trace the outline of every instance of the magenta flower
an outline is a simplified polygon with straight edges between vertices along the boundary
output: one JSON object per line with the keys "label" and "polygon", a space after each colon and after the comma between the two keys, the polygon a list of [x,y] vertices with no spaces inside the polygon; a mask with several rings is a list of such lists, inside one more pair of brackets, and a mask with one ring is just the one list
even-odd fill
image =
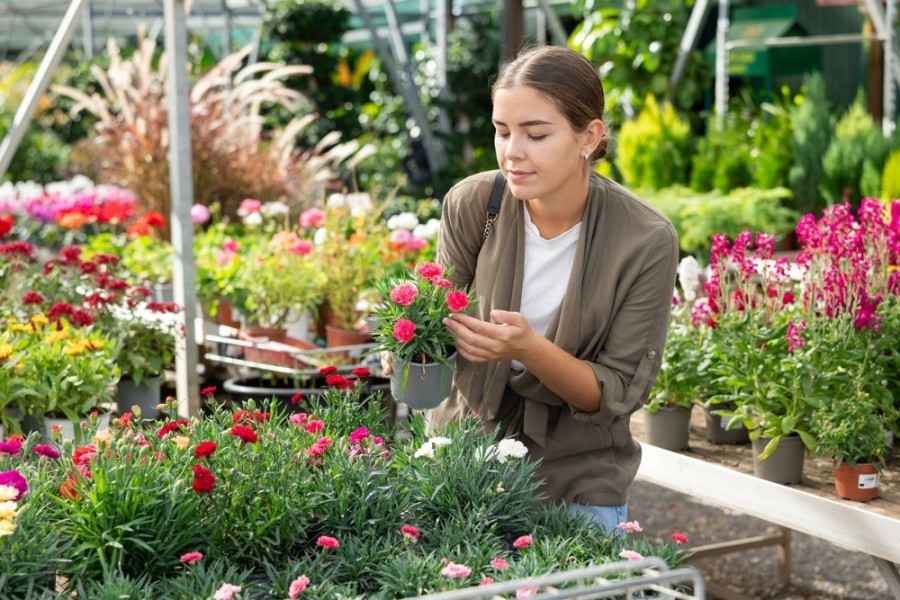
{"label": "magenta flower", "polygon": [[432,262],[422,262],[416,266],[415,270],[418,275],[429,280],[434,281],[443,277],[444,272],[442,267],[436,263]]}
{"label": "magenta flower", "polygon": [[513,543],[513,547],[518,549],[522,549],[526,548],[532,544],[533,540],[532,536],[528,535],[524,535],[517,538]]}
{"label": "magenta flower", "polygon": [[349,439],[350,443],[357,444],[366,439],[369,435],[369,430],[364,426],[358,428],[353,432],[349,435]]}
{"label": "magenta flower", "polygon": [[419,537],[420,533],[418,529],[410,525],[405,524],[401,528],[401,533],[407,538],[415,539]]}
{"label": "magenta flower", "polygon": [[392,335],[398,341],[402,343],[407,343],[412,340],[415,335],[416,327],[415,323],[405,318],[401,318],[394,324]]}
{"label": "magenta flower", "polygon": [[191,219],[194,224],[203,224],[209,221],[211,216],[210,212],[206,206],[201,204],[194,204],[190,210]]}
{"label": "magenta flower", "polygon": [[323,431],[325,425],[323,420],[317,419],[312,419],[305,424],[305,428],[307,432],[313,434],[317,434]]}
{"label": "magenta flower", "polygon": [[33,450],[34,453],[54,460],[60,457],[60,452],[53,447],[49,445],[36,445]]}
{"label": "magenta flower", "polygon": [[0,472],[0,485],[4,485],[16,489],[18,493],[14,500],[19,501],[28,489],[27,481],[25,479],[17,470],[10,470],[12,471]]}
{"label": "magenta flower", "polygon": [[398,304],[405,306],[410,306],[419,294],[418,289],[413,285],[409,283],[402,283],[395,286],[390,293],[390,299]]}
{"label": "magenta flower", "polygon": [[330,536],[323,536],[318,537],[317,544],[318,546],[324,548],[336,548],[340,547],[339,541],[335,538]]}
{"label": "magenta flower", "polygon": [[183,564],[193,564],[198,562],[205,557],[201,552],[197,551],[193,551],[182,555],[179,560]]}
{"label": "magenta flower", "polygon": [[22,445],[21,441],[15,440],[12,440],[4,442],[0,442],[0,454],[16,455],[21,451]]}

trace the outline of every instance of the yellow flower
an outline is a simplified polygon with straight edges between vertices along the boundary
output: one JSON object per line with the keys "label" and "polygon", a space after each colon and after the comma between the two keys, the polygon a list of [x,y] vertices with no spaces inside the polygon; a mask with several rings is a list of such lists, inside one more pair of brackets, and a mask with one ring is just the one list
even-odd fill
{"label": "yellow flower", "polygon": [[93,438],[93,443],[100,445],[109,445],[112,439],[112,434],[111,430],[107,428],[97,432]]}
{"label": "yellow flower", "polygon": [[16,527],[14,521],[8,520],[0,519],[0,537],[8,536],[12,534]]}
{"label": "yellow flower", "polygon": [[5,520],[13,520],[16,515],[16,510],[17,506],[15,501],[10,500],[8,501],[0,502],[0,521]]}
{"label": "yellow flower", "polygon": [[23,324],[18,323],[14,323],[10,325],[10,330],[16,332],[30,332],[34,329],[31,324],[27,323]]}
{"label": "yellow flower", "polygon": [[66,339],[68,332],[64,329],[62,330],[53,332],[47,335],[44,339],[44,343],[49,345],[62,340]]}
{"label": "yellow flower", "polygon": [[18,494],[18,490],[12,486],[4,485],[0,485],[0,502],[4,502],[12,500],[16,498]]}
{"label": "yellow flower", "polygon": [[91,350],[95,351],[100,349],[104,347],[106,343],[105,341],[98,339],[91,339],[86,341],[86,347]]}
{"label": "yellow flower", "polygon": [[172,438],[174,443],[181,449],[185,449],[189,446],[190,442],[190,438],[186,436],[176,436]]}
{"label": "yellow flower", "polygon": [[69,340],[67,345],[66,354],[72,356],[76,356],[81,354],[87,349],[87,345],[86,340],[80,339],[76,340]]}
{"label": "yellow flower", "polygon": [[43,325],[49,323],[49,319],[45,315],[41,314],[35,314],[30,318],[31,323],[35,325]]}
{"label": "yellow flower", "polygon": [[0,361],[7,358],[11,355],[13,347],[9,344],[0,344]]}

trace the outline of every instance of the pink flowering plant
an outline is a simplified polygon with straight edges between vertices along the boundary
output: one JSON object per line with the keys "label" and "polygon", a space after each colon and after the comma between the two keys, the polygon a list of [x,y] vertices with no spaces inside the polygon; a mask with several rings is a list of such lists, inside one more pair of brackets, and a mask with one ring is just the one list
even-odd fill
{"label": "pink flowering plant", "polygon": [[89,421],[83,425],[84,442],[40,441],[37,435],[0,442],[0,478],[14,470],[27,484],[16,503],[20,514],[10,535],[0,538],[0,567],[4,594],[20,597],[77,593],[78,597],[155,597],[402,598],[479,585],[488,579],[500,582],[619,559],[623,549],[661,557],[674,567],[684,555],[675,543],[658,545],[644,539],[610,534],[540,500],[540,482],[534,479],[535,464],[518,441],[492,439],[473,415],[429,438],[422,417],[414,416],[400,437],[380,396],[366,391],[364,369],[346,376],[333,374],[321,402],[285,413],[277,400],[249,401],[228,408],[217,404],[208,415],[188,420],[178,416],[173,398],[158,422],[142,421],[127,412],[102,431]]}
{"label": "pink flowering plant", "polygon": [[443,321],[456,313],[468,311],[476,305],[477,300],[471,293],[454,287],[446,277],[447,273],[439,264],[432,262],[420,262],[403,277],[387,277],[376,284],[382,300],[373,315],[377,325],[374,335],[377,342],[376,351],[389,351],[394,360],[407,365],[419,363],[434,362],[448,364],[449,358],[455,351],[454,338]]}

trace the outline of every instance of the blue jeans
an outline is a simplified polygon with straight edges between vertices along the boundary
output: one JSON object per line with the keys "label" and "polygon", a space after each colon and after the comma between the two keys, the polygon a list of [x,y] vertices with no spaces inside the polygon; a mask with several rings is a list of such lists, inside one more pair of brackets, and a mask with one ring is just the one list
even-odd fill
{"label": "blue jeans", "polygon": [[627,503],[617,506],[603,506],[585,505],[574,503],[569,506],[569,512],[574,516],[585,515],[588,521],[600,525],[608,533],[612,533],[623,534],[617,528],[620,523],[627,521]]}

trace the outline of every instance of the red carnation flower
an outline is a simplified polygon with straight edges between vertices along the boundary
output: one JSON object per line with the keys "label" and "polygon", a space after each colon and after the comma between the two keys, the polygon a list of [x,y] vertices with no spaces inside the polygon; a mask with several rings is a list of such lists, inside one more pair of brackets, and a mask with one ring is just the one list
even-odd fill
{"label": "red carnation flower", "polygon": [[332,365],[328,365],[320,368],[319,373],[320,376],[326,377],[337,372],[337,367]]}
{"label": "red carnation flower", "polygon": [[211,493],[214,491],[216,479],[208,468],[199,465],[195,465],[191,467],[194,474],[194,479],[192,485],[194,492],[198,494]]}
{"label": "red carnation flower", "polygon": [[687,536],[679,532],[675,532],[670,535],[671,540],[678,544],[687,544],[688,540]]}
{"label": "red carnation flower", "polygon": [[202,389],[201,391],[201,395],[206,396],[210,396],[214,395],[217,389],[217,386],[212,385],[214,386],[209,386]]}
{"label": "red carnation flower", "polygon": [[243,444],[250,443],[254,443],[258,442],[258,436],[253,430],[253,429],[245,425],[237,425],[231,428],[230,433],[233,436],[239,437]]}
{"label": "red carnation flower", "polygon": [[350,380],[340,375],[329,375],[326,379],[325,385],[328,387],[332,387],[338,389],[348,389],[353,386],[353,382]]}
{"label": "red carnation flower", "polygon": [[194,455],[195,458],[203,458],[211,456],[215,452],[217,448],[217,444],[215,442],[207,440],[200,443],[195,450]]}
{"label": "red carnation flower", "polygon": [[44,302],[44,297],[40,293],[33,291],[29,291],[22,296],[22,302],[25,304],[40,304]]}
{"label": "red carnation flower", "polygon": [[14,216],[10,215],[0,215],[0,237],[6,236],[11,230],[15,222]]}

